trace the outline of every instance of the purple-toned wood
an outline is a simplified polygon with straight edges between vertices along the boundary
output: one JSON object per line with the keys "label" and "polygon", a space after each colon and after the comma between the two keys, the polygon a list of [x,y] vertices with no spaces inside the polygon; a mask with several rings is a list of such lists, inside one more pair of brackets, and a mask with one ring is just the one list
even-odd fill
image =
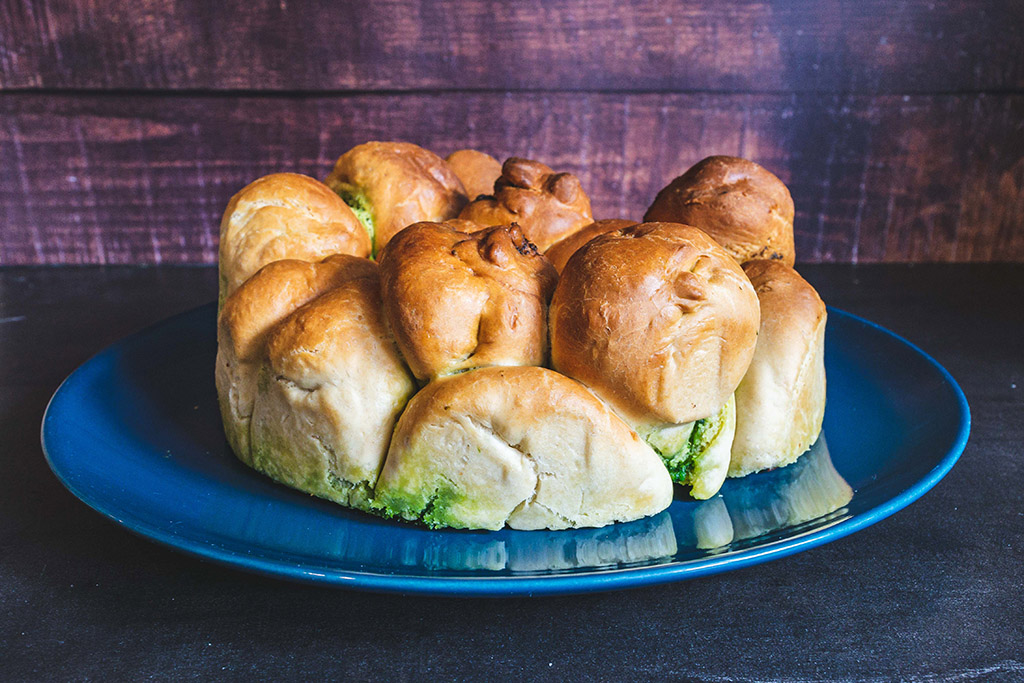
{"label": "purple-toned wood", "polygon": [[789,184],[795,199],[798,261],[951,261],[1024,260],[1024,148],[1024,96],[851,96],[445,93],[303,98],[211,96],[75,96],[11,95],[0,97],[0,264],[55,263],[212,262],[215,258],[220,213],[232,193],[259,175],[285,170],[325,176],[334,158],[350,146],[369,139],[405,139],[443,153],[459,147],[477,147],[498,156],[524,155],[579,174],[599,217],[639,217],[659,188],[702,156],[717,153],[739,154],[763,163]]}
{"label": "purple-toned wood", "polygon": [[131,2],[0,0],[0,88],[331,90],[481,89],[692,90],[740,92],[920,93],[1007,90],[1024,88],[1024,15],[1018,0],[814,0],[790,1],[696,0],[684,3],[643,0],[570,0],[566,2],[482,2],[475,0],[415,0],[287,2],[283,0],[135,0]]}

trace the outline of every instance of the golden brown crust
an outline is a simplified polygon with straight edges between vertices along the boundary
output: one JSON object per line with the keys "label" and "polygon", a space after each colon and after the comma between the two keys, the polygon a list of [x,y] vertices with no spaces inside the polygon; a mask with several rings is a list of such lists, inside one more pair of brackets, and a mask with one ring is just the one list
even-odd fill
{"label": "golden brown crust", "polygon": [[493,196],[481,196],[466,205],[459,217],[473,221],[483,226],[518,224],[528,239],[544,252],[553,244],[589,224],[593,221],[590,202],[576,177],[569,173],[556,173],[545,165],[535,161],[513,157],[504,162],[500,178],[495,183]]}
{"label": "golden brown crust", "polygon": [[219,264],[221,276],[221,297],[222,301],[264,265],[283,259],[298,259],[304,261],[318,261],[331,254],[349,254],[361,257],[370,256],[371,245],[368,235],[351,209],[329,188],[313,178],[293,173],[279,173],[263,177],[251,183],[233,196],[223,214],[220,231]]}
{"label": "golden brown crust", "polygon": [[466,189],[468,197],[472,200],[481,195],[490,195],[494,190],[494,186],[501,174],[502,165],[497,159],[483,152],[471,149],[460,149],[447,156],[446,161],[461,181]]}
{"label": "golden brown crust", "polygon": [[688,226],[664,223],[646,223],[595,238],[582,247],[568,263],[553,296],[550,313],[552,357],[554,368],[588,385],[620,411],[633,425],[685,423],[711,416],[723,406],[741,380],[754,351],[759,319],[757,298],[750,283],[734,259],[701,230]]}
{"label": "golden brown crust", "polygon": [[379,269],[374,263],[366,261],[367,266],[344,268],[335,276],[333,286],[287,317],[269,332],[266,343],[268,361],[274,373],[311,386],[326,383],[338,367],[379,364],[380,360],[367,355],[370,347],[393,348],[381,310]]}
{"label": "golden brown crust", "polygon": [[757,293],[762,311],[761,328],[775,337],[779,335],[793,335],[792,340],[803,340],[804,336],[795,328],[804,327],[814,328],[826,314],[826,307],[816,290],[795,270],[778,261],[764,260],[752,260],[742,266]]}
{"label": "golden brown crust", "polygon": [[470,220],[459,218],[453,218],[445,221],[442,223],[446,226],[461,232],[469,234],[477,232],[494,226],[482,225]]}
{"label": "golden brown crust", "polygon": [[827,314],[825,305],[813,287],[794,270],[777,261],[757,260],[746,263],[743,267],[758,295],[761,313],[760,329],[753,360],[736,393],[737,409],[737,432],[732,448],[729,476],[740,476],[767,468],[784,466],[794,461],[811,446],[820,432],[825,408],[824,336]]}
{"label": "golden brown crust", "polygon": [[660,191],[645,215],[645,221],[670,221],[691,225],[707,232],[741,263],[756,259],[780,260],[791,268],[795,260],[793,229],[794,205],[788,189],[776,176],[756,163],[741,158],[728,156],[713,156],[700,161]]}
{"label": "golden brown crust", "polygon": [[557,242],[546,251],[545,255],[559,273],[561,273],[570,257],[585,244],[597,236],[637,225],[637,222],[625,219],[604,219],[595,222],[583,228],[577,232],[571,234]]}
{"label": "golden brown crust", "polygon": [[445,161],[430,151],[410,143],[373,141],[356,146],[340,157],[325,182],[333,190],[343,195],[352,191],[365,197],[373,216],[374,236],[374,248],[379,251],[398,232],[412,223],[423,221],[441,221],[456,217],[468,200],[462,183]]}
{"label": "golden brown crust", "polygon": [[397,235],[383,251],[380,260],[384,310],[400,348],[415,376],[422,380],[470,368],[491,365],[541,365],[547,357],[547,308],[558,274],[516,226],[497,226],[468,235],[446,224],[424,223],[411,226]]}
{"label": "golden brown crust", "polygon": [[234,356],[243,361],[253,361],[262,354],[264,337],[271,328],[299,307],[348,280],[358,277],[366,277],[377,270],[376,264],[369,260],[337,254],[316,264],[292,259],[277,261],[264,267],[227,299],[219,316],[219,323],[222,333],[222,343],[229,343]]}

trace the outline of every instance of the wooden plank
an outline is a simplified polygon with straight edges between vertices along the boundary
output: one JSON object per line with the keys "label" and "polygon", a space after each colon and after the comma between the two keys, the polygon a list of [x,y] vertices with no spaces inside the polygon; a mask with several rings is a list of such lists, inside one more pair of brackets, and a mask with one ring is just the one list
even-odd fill
{"label": "wooden plank", "polygon": [[55,263],[213,262],[220,214],[231,194],[259,175],[287,169],[324,177],[337,154],[366,139],[405,139],[444,153],[469,145],[499,156],[524,155],[579,174],[599,217],[639,217],[660,187],[701,157],[716,153],[738,154],[762,162],[789,184],[795,199],[798,260],[805,262],[944,261],[1024,260],[1024,95],[870,97],[742,95],[451,94],[447,93],[308,98],[0,95],[0,264]]}
{"label": "wooden plank", "polygon": [[914,93],[1020,90],[1024,85],[1024,17],[1018,0],[801,0],[794,2],[719,0],[667,3],[657,0],[586,0],[483,3],[472,0],[385,0],[374,2],[322,0],[294,3],[277,0],[137,0],[133,2],[26,0],[0,0],[0,88],[267,90],[296,91],[466,89],[507,90],[536,89],[747,92]]}

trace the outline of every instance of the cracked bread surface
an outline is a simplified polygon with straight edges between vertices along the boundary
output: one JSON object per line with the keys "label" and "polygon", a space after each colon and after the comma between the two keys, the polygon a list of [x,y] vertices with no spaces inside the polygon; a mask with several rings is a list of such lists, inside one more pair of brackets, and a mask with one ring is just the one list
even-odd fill
{"label": "cracked bread surface", "polygon": [[387,515],[420,521],[435,527],[498,529],[506,525],[514,529],[558,529],[599,526],[654,515],[668,507],[673,496],[671,478],[656,453],[610,409],[583,386],[551,370],[538,367],[495,367],[478,369],[429,383],[410,401],[395,430],[388,457],[376,487],[374,505]]}
{"label": "cracked bread surface", "polygon": [[386,246],[380,259],[382,297],[385,314],[401,351],[418,380],[425,381],[477,367],[493,365],[542,365],[548,357],[547,309],[558,274],[516,225],[492,227],[469,234],[460,230],[462,223],[446,224],[423,222],[407,227]]}
{"label": "cracked bread surface", "polygon": [[283,484],[353,507],[367,507],[397,419],[416,386],[388,331],[381,312],[378,266],[370,260],[338,255],[317,264],[288,261],[275,262],[262,270],[227,300],[221,315],[221,342],[218,357],[218,385],[228,437],[237,456],[244,462]]}

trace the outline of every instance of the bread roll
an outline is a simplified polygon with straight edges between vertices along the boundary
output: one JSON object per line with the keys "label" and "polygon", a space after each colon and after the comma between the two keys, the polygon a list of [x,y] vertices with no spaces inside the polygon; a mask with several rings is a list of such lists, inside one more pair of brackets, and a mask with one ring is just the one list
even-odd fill
{"label": "bread roll", "polygon": [[364,260],[359,272],[295,311],[268,333],[266,361],[260,372],[251,425],[252,466],[286,485],[353,507],[367,509],[396,422],[416,386],[388,332],[382,315],[376,264]]}
{"label": "bread roll", "polygon": [[326,186],[313,178],[293,173],[280,173],[263,177],[251,183],[233,196],[223,214],[220,231],[219,260],[220,284],[220,304],[245,281],[266,264],[283,259],[299,259],[305,261],[318,261],[329,255],[339,253],[365,257],[370,255],[371,241],[354,213],[339,197]]}
{"label": "bread roll", "polygon": [[317,264],[294,260],[276,261],[262,268],[226,299],[218,318],[218,343],[215,378],[226,437],[234,452],[243,462],[250,463],[250,422],[256,391],[257,376],[265,357],[265,339],[269,331],[299,307],[352,278],[362,276],[376,267],[368,260],[338,254]]}
{"label": "bread roll", "polygon": [[461,149],[452,153],[445,159],[463,184],[470,199],[474,199],[481,195],[490,195],[494,190],[494,185],[501,174],[501,163],[493,157],[485,153],[471,149]]}
{"label": "bread roll", "polygon": [[636,423],[687,423],[717,414],[738,386],[753,355],[759,320],[757,296],[742,269],[724,250],[700,230],[679,224],[647,223],[597,237],[585,245],[567,265],[555,290],[550,313],[552,356],[554,368],[589,385]]}
{"label": "bread roll", "polygon": [[516,226],[493,227],[469,235],[445,224],[417,223],[398,234],[383,251],[380,258],[384,309],[399,346],[417,379],[424,380],[487,365],[542,365],[547,358],[547,308],[558,274]]}
{"label": "bread roll", "polygon": [[554,243],[593,222],[590,202],[576,177],[569,173],[556,173],[550,168],[539,162],[513,157],[504,162],[500,178],[495,182],[493,196],[481,196],[472,201],[462,210],[460,217],[484,226],[518,224],[528,239],[543,252]]}
{"label": "bread roll", "polygon": [[647,223],[599,236],[584,245],[567,263],[552,299],[550,317],[553,367],[583,382],[613,406],[661,454],[676,482],[691,484],[693,497],[705,498],[714,494],[724,481],[735,422],[732,396],[753,356],[759,317],[756,293],[737,262],[701,230],[679,224]]}
{"label": "bread roll", "polygon": [[605,219],[594,222],[578,231],[573,233],[558,241],[546,251],[545,255],[559,273],[561,273],[570,257],[581,247],[592,239],[600,235],[626,228],[637,224],[638,222],[624,219]]}
{"label": "bread roll", "polygon": [[793,228],[794,204],[788,189],[775,175],[754,162],[732,156],[711,156],[699,162],[660,191],[645,215],[645,221],[668,221],[689,224],[707,232],[741,263],[756,259],[779,260],[792,267],[795,259]]}
{"label": "bread roll", "polygon": [[412,223],[423,221],[443,221],[457,216],[468,199],[462,183],[445,161],[433,153],[414,144],[401,142],[367,142],[351,149],[340,157],[325,182],[351,206],[373,238],[374,253],[378,252],[395,234]]}
{"label": "bread roll", "polygon": [[609,409],[582,386],[553,371],[537,367],[491,368],[474,370],[430,383],[412,399],[398,424],[375,494],[375,506],[387,515],[421,521],[432,527],[498,529],[505,525],[517,529],[594,527],[656,514],[671,504],[673,484],[658,457]]}
{"label": "bread roll", "polygon": [[812,286],[791,268],[776,261],[757,260],[746,263],[743,267],[759,297],[761,316],[760,329],[752,362],[736,392],[737,424],[729,475],[735,477],[765,469],[784,466],[794,461],[811,446],[820,433],[824,415],[826,392],[824,360],[824,338],[827,314],[826,307]]}

